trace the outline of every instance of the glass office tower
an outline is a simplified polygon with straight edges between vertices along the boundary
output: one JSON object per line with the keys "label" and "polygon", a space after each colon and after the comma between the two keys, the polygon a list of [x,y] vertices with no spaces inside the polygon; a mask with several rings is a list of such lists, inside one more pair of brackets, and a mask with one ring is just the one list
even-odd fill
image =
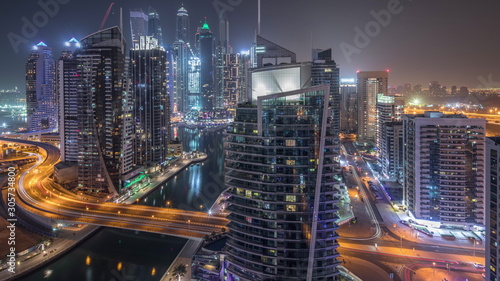
{"label": "glass office tower", "polygon": [[335,195],[334,140],[334,130],[329,100],[330,90],[328,84],[287,92],[259,96],[254,105],[244,105],[237,108],[233,126],[228,131],[225,145],[226,153],[226,173],[225,178],[229,194],[229,233],[226,248],[226,264],[227,280],[337,280],[338,252],[336,214],[338,209],[335,205],[338,199]]}

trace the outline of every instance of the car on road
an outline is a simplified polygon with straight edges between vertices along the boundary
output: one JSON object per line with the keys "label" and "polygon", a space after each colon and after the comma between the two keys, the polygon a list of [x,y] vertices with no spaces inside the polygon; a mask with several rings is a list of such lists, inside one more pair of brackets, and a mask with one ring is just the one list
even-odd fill
{"label": "car on road", "polygon": [[480,268],[484,269],[486,267],[484,265],[477,263],[472,264],[475,266],[473,267]]}
{"label": "car on road", "polygon": [[400,220],[400,223],[408,226],[412,226],[411,225],[408,221],[404,220]]}

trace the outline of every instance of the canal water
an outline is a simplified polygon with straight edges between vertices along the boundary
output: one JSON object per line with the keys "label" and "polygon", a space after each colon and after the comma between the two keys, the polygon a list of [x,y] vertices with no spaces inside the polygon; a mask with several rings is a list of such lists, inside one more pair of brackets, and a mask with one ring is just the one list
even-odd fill
{"label": "canal water", "polygon": [[[153,281],[160,280],[187,240],[180,238],[164,235],[109,228],[104,228],[90,238],[50,264],[35,271],[31,274],[19,279],[27,281],[49,280],[92,281],[126,281],[130,280]],[[157,189],[138,204],[169,208],[167,207],[207,211],[223,189],[223,141],[222,130],[205,130],[182,128],[175,130],[175,135],[182,139],[185,151],[197,150],[208,154],[208,159],[202,163],[193,165]]]}

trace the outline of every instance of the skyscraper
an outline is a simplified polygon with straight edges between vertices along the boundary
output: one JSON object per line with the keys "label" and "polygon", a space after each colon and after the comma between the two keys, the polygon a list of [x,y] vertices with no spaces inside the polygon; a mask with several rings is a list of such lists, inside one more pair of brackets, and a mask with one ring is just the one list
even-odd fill
{"label": "skyscraper", "polygon": [[388,96],[382,94],[378,94],[377,101],[377,132],[376,145],[378,153],[378,159],[382,167],[382,174],[388,177],[398,179],[402,171],[402,151],[403,147],[402,122],[402,117],[404,113],[404,97]]}
{"label": "skyscraper", "polygon": [[334,136],[331,122],[330,89],[328,84],[294,91],[258,96],[255,104],[237,107],[234,125],[227,131],[226,148],[226,168],[225,181],[231,196],[229,200],[229,232],[226,247],[228,280],[333,280],[338,273],[338,252],[336,214],[338,208],[334,205],[337,201],[334,174]]}
{"label": "skyscraper", "polygon": [[131,27],[132,43],[132,47],[134,48],[136,44],[139,44],[140,37],[148,35],[148,15],[146,15],[142,9],[131,9],[130,12],[130,23]]}
{"label": "skyscraper", "polygon": [[356,113],[357,91],[356,78],[344,78],[340,80],[340,85],[341,107],[341,121],[340,119],[341,127],[341,132],[350,133],[356,132],[357,128],[357,117]]}
{"label": "skyscraper", "polygon": [[333,152],[336,156],[333,158],[334,162],[334,167],[336,175],[334,177],[338,188],[340,188],[342,180],[341,172],[340,159],[340,100],[339,85],[340,87],[339,69],[336,64],[336,63],[332,58],[332,49],[322,50],[316,48],[313,52],[313,60],[311,68],[311,86],[321,85],[325,84],[329,85],[330,117],[329,121],[331,124],[334,144],[332,148]]}
{"label": "skyscraper", "polygon": [[183,41],[175,41],[172,45],[172,50],[175,61],[174,68],[175,77],[174,86],[175,84],[173,100],[174,107],[173,112],[181,112],[185,113],[188,109],[188,85],[189,81],[188,79],[189,63],[188,65],[189,57],[189,45]]}
{"label": "skyscraper", "polygon": [[158,43],[160,46],[164,46],[162,29],[160,21],[160,16],[158,12],[153,8],[149,6],[148,20],[148,24],[147,35],[155,38],[158,39]]}
{"label": "skyscraper", "polygon": [[26,67],[26,95],[28,131],[38,131],[46,129],[56,129],[58,125],[58,102],[56,88],[56,75],[55,62],[53,57],[52,50],[43,42],[39,42],[31,51]]}
{"label": "skyscraper", "polygon": [[237,104],[247,101],[247,85],[248,71],[247,71],[249,67],[248,63],[249,59],[248,55],[240,53],[236,54],[231,54],[227,53],[224,62],[224,76],[223,81],[224,85],[223,92],[223,98],[224,108],[228,108],[232,109],[236,108]]}
{"label": "skyscraper", "polygon": [[357,97],[358,111],[358,137],[362,139],[375,141],[376,139],[377,118],[376,103],[378,94],[388,95],[388,71],[358,71],[357,78],[357,87],[358,93]]}
{"label": "skyscraper", "polygon": [[79,137],[78,126],[78,87],[80,80],[77,70],[78,64],[74,52],[80,47],[80,43],[74,38],[65,43],[65,46],[57,64],[58,72],[57,78],[59,101],[59,121],[60,143],[61,159],[63,161],[78,162],[78,141]]}
{"label": "skyscraper", "polygon": [[209,26],[206,20],[201,29],[199,43],[199,48],[201,68],[200,76],[201,84],[201,106],[203,111],[210,112],[214,111],[214,97],[214,66],[214,38]]}
{"label": "skyscraper", "polygon": [[122,185],[121,176],[132,170],[132,156],[131,137],[133,137],[132,115],[130,103],[131,99],[129,90],[130,82],[127,78],[125,54],[125,44],[120,29],[116,27],[111,27],[87,36],[81,40],[81,48],[76,52],[78,63],[78,71],[81,81],[78,89],[79,145],[78,163],[79,169],[79,189],[97,192],[109,192],[116,193]]}
{"label": "skyscraper", "polygon": [[500,137],[494,137],[486,138],[486,175],[485,173],[486,206],[491,206],[487,209],[486,226],[486,240],[484,244],[486,245],[486,276],[485,280],[500,280],[500,273],[498,269],[500,268],[499,246],[498,242],[500,238],[499,227],[499,212],[498,207],[500,203],[499,192],[499,184],[498,180],[500,173]]}
{"label": "skyscraper", "polygon": [[426,111],[423,115],[404,115],[403,119],[404,133],[404,192],[403,196],[404,203],[415,218],[437,222],[438,226],[470,229],[475,225],[485,225],[484,173],[485,165],[484,150],[486,119],[470,119],[460,114],[452,114],[446,115],[440,112]]}
{"label": "skyscraper", "polygon": [[168,142],[170,138],[170,103],[167,88],[167,69],[166,62],[167,58],[165,50],[159,46],[156,38],[142,36],[140,42],[144,42],[130,51],[132,78],[135,82],[133,86],[134,116],[135,132],[136,130],[134,145],[134,164],[146,167],[159,168],[167,159]]}
{"label": "skyscraper", "polygon": [[188,61],[188,110],[195,109],[199,110],[201,107],[201,82],[200,78],[201,66],[201,61],[197,56],[191,55]]}
{"label": "skyscraper", "polygon": [[189,36],[190,38],[190,25],[188,11],[183,7],[182,7],[178,10],[176,20],[176,41],[182,41],[186,43],[190,42]]}

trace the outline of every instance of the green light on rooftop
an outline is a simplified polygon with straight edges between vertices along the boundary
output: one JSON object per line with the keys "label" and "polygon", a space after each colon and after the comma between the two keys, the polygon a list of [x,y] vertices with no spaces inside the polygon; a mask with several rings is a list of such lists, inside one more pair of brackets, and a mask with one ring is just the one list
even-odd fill
{"label": "green light on rooftop", "polygon": [[202,27],[202,30],[209,30],[210,29],[207,23],[205,22]]}

